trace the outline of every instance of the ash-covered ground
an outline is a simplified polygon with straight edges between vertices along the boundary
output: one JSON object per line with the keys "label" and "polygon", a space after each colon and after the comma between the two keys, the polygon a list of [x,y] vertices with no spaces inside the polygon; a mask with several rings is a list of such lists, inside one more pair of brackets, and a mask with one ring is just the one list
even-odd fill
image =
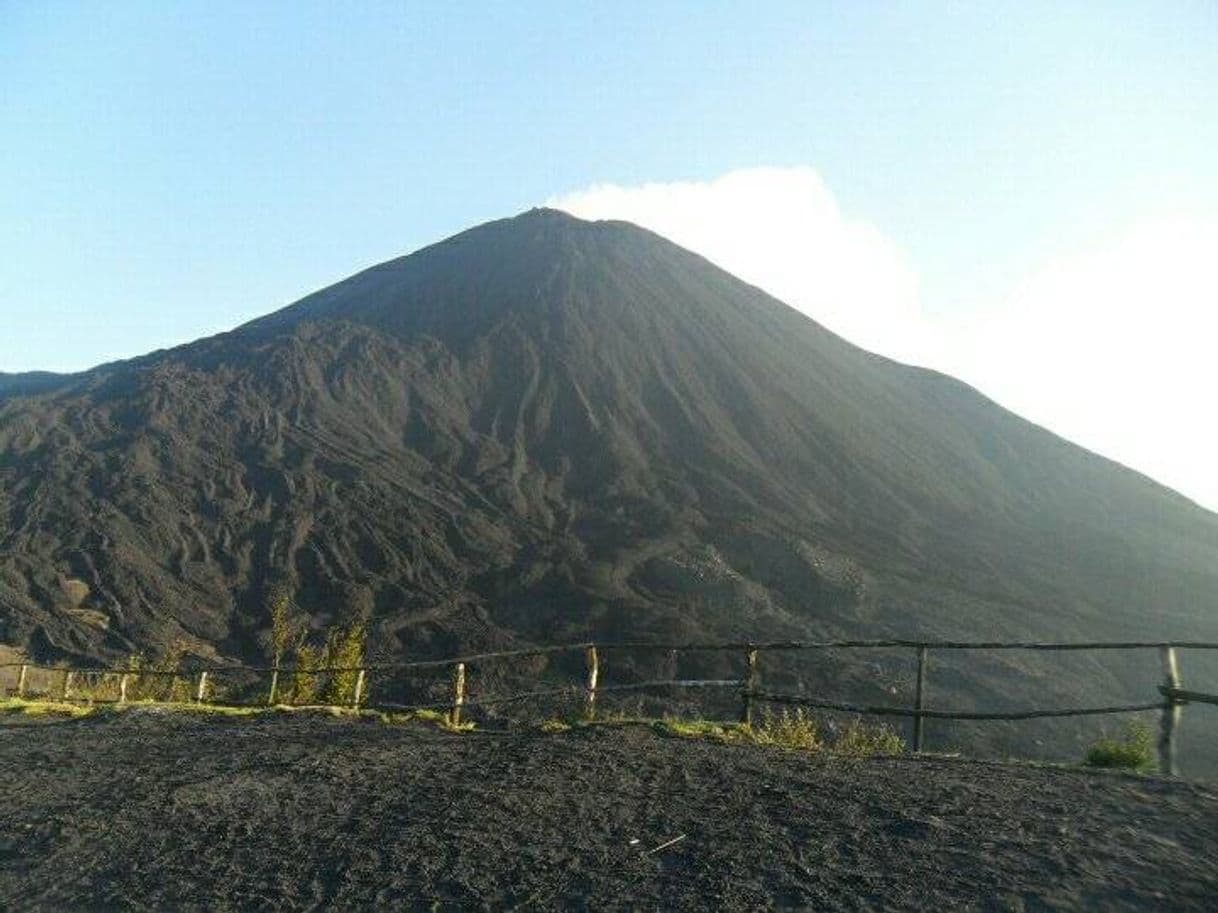
{"label": "ash-covered ground", "polygon": [[786,910],[1207,911],[1218,909],[1218,788],[1119,774],[936,758],[851,759],[681,739],[641,725],[581,727],[562,732],[452,733],[420,724],[396,725],[301,714],[249,718],[128,711],[70,721],[0,721],[0,910]]}

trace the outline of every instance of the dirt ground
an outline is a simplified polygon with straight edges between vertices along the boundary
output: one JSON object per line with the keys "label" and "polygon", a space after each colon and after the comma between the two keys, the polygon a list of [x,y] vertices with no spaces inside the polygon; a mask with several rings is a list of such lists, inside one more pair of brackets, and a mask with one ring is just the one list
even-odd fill
{"label": "dirt ground", "polygon": [[1218,787],[1125,775],[936,758],[845,759],[680,739],[642,725],[583,727],[561,732],[451,733],[421,724],[397,725],[298,714],[247,719],[131,711],[72,720],[0,723],[0,910],[746,910],[1213,911],[1218,905]]}

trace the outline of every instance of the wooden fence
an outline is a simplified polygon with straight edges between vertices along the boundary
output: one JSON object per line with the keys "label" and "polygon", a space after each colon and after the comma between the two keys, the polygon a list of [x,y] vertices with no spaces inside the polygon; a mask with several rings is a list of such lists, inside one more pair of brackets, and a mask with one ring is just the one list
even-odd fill
{"label": "wooden fence", "polygon": [[[925,719],[985,721],[1100,715],[1159,710],[1161,722],[1158,743],[1160,772],[1176,775],[1176,742],[1184,703],[1218,704],[1218,696],[1182,688],[1177,650],[1218,650],[1218,642],[1175,641],[1054,643],[885,640],[840,640],[681,644],[642,642],[582,643],[482,653],[444,659],[338,667],[195,665],[188,669],[159,670],[116,667],[71,667],[18,663],[0,664],[0,669],[18,669],[14,693],[23,698],[27,695],[29,670],[47,670],[59,680],[51,695],[63,701],[94,700],[72,693],[76,676],[113,677],[117,682],[116,703],[127,702],[130,681],[150,677],[171,677],[171,694],[179,680],[189,684],[191,700],[207,703],[209,676],[238,673],[270,676],[264,705],[273,706],[278,703],[280,675],[356,675],[349,707],[406,711],[434,710],[447,712],[453,725],[460,722],[463,709],[576,695],[582,696],[586,717],[595,715],[598,695],[654,689],[735,688],[740,698],[740,723],[751,725],[757,703],[803,706],[863,715],[907,717],[913,720],[913,751],[923,751]],[[1109,706],[991,712],[932,709],[924,705],[930,651],[990,651],[1007,650],[1044,651],[1156,650],[1162,660],[1163,680],[1154,699],[1141,703]],[[866,705],[825,699],[806,694],[770,692],[760,688],[760,655],[770,652],[905,648],[917,653],[913,706]],[[734,652],[744,657],[745,675],[740,679],[665,679],[606,685],[600,683],[600,652],[609,649],[677,653]],[[582,651],[587,676],[578,684],[471,698],[466,692],[466,667],[490,660],[548,656]],[[421,704],[370,703],[366,700],[372,675],[449,669],[452,689],[446,701]]]}

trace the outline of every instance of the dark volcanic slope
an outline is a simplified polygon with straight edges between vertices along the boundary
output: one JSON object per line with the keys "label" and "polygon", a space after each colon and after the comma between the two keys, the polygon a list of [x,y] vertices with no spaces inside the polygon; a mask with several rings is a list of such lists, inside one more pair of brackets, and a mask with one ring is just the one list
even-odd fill
{"label": "dark volcanic slope", "polygon": [[38,394],[0,393],[0,640],[44,654],[112,654],[181,637],[198,652],[250,653],[268,581],[284,575],[319,621],[342,612],[369,613],[381,649],[416,654],[519,641],[611,636],[715,637],[902,632],[935,635],[1218,636],[1218,518],[1153,482],[1028,424],[950,378],[868,355],[757,290],[651,233],[620,222],[589,223],[543,209],[479,227],[412,255],[373,268],[235,332],[69,378]]}
{"label": "dark volcanic slope", "polygon": [[[641,728],[596,727],[554,734],[464,734],[318,718],[231,720],[126,712],[114,718],[15,728],[0,724],[0,764],[8,775],[0,800],[0,906],[9,911],[158,910],[691,910],[750,910],[1211,911],[1218,893],[1218,796],[1203,786],[1126,776],[922,758],[851,760],[667,738]],[[683,841],[641,856],[683,834]]]}
{"label": "dark volcanic slope", "polygon": [[0,395],[7,394],[36,392],[54,387],[68,380],[65,376],[47,372],[40,372],[10,373],[0,372]]}

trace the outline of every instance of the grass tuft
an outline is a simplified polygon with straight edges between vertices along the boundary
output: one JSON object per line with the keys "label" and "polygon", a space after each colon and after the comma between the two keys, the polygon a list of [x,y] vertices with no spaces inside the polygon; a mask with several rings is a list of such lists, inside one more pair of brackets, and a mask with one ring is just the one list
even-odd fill
{"label": "grass tuft", "polygon": [[95,710],[93,706],[52,700],[32,700],[15,697],[10,697],[0,701],[0,712],[7,714],[20,714],[33,716],[46,715],[59,715],[73,717],[79,717],[87,715]]}
{"label": "grass tuft", "polygon": [[777,713],[767,712],[763,717],[760,726],[752,728],[753,740],[761,744],[774,745],[790,750],[799,750],[815,752],[824,748],[817,722],[801,707],[793,710],[784,708]]}
{"label": "grass tuft", "polygon": [[832,742],[826,742],[816,719],[802,708],[785,709],[775,712],[766,712],[755,725],[693,718],[665,717],[660,719],[624,714],[602,714],[595,721],[552,719],[544,720],[538,727],[541,731],[555,733],[583,726],[647,725],[666,735],[732,744],[754,744],[813,754],[822,752],[853,757],[885,756],[899,754],[905,750],[905,742],[892,728],[884,724],[869,724],[856,720],[842,730]]}
{"label": "grass tuft", "polygon": [[902,753],[906,747],[904,739],[888,725],[883,723],[865,724],[860,720],[856,719],[846,726],[833,742],[832,749],[834,753],[855,757],[892,756]]}
{"label": "grass tuft", "polygon": [[1122,736],[1102,738],[1091,745],[1085,757],[1085,763],[1091,767],[1125,769],[1139,771],[1150,771],[1155,765],[1151,732],[1145,724],[1135,722],[1129,725]]}
{"label": "grass tuft", "polygon": [[[869,725],[855,720],[830,743],[824,742],[817,721],[802,709],[784,709],[776,713],[765,713],[758,724],[751,726],[740,723],[670,717],[659,719],[621,714],[603,716],[594,721],[552,718],[541,721],[535,728],[547,733],[560,733],[582,726],[647,725],[666,735],[731,744],[753,744],[809,753],[823,752],[854,757],[899,754],[906,744],[891,728],[883,724]],[[475,722],[466,720],[454,726],[447,711],[425,709],[395,712],[322,705],[236,706],[185,701],[167,702],[150,699],[104,704],[11,698],[0,700],[0,713],[47,714],[80,717],[93,713],[121,713],[142,709],[168,713],[179,712],[239,717],[273,714],[320,712],[339,717],[366,718],[388,724],[424,722],[455,733],[476,730]],[[1142,770],[1150,761],[1149,735],[1144,729],[1124,742],[1103,741],[1093,746],[1087,762],[1095,766],[1135,767]]]}

